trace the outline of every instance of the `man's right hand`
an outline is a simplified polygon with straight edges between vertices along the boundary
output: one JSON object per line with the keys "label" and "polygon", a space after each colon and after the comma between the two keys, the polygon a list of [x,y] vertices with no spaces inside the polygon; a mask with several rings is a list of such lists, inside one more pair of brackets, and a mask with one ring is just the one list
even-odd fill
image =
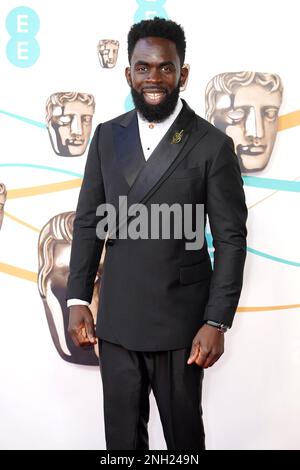
{"label": "man's right hand", "polygon": [[75,345],[79,347],[86,346],[98,343],[95,335],[95,329],[94,320],[91,312],[88,306],[84,305],[74,305],[70,307],[68,331]]}

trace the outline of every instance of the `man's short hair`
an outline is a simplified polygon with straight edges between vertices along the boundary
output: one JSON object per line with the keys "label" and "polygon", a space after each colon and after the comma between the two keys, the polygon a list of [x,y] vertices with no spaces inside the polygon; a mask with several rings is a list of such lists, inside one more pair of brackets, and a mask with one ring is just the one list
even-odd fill
{"label": "man's short hair", "polygon": [[185,34],[182,26],[170,20],[167,20],[163,18],[156,17],[148,20],[143,20],[140,22],[133,25],[128,34],[128,59],[130,64],[135,45],[139,39],[150,37],[155,37],[164,38],[174,42],[175,43],[177,52],[182,66],[184,62],[186,46]]}

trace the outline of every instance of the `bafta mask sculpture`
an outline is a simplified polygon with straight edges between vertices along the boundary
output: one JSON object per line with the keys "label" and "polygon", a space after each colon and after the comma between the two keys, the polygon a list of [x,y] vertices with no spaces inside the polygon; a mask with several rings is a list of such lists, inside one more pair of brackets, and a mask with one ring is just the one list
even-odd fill
{"label": "bafta mask sculpture", "polygon": [[48,99],[46,105],[46,119],[48,132],[53,150],[58,155],[66,157],[73,157],[82,155],[86,150],[89,140],[92,128],[92,120],[95,109],[95,101],[93,95],[84,93],[70,92],[53,93]]}
{"label": "bafta mask sculpture", "polygon": [[268,165],[276,139],[278,124],[278,115],[282,99],[283,87],[280,77],[276,74],[252,72],[243,72],[233,73],[229,72],[216,75],[208,84],[206,90],[206,119],[233,139],[242,172],[247,173],[256,172],[262,170]]}
{"label": "bafta mask sculpture", "polygon": [[106,68],[112,68],[116,65],[118,54],[119,45],[119,41],[110,39],[103,39],[98,42],[97,48],[98,56],[101,67]]}
{"label": "bafta mask sculpture", "polygon": [[0,228],[1,230],[4,214],[4,208],[6,200],[7,194],[6,188],[4,184],[2,183],[0,183]]}
{"label": "bafta mask sculpture", "polygon": [[[40,233],[38,247],[39,270],[38,271],[38,284],[39,292],[43,301],[50,332],[55,346],[61,357],[66,361],[78,364],[91,365],[98,365],[98,344],[80,348],[75,346],[68,332],[69,310],[65,299],[69,267],[74,217],[75,219],[75,212],[66,212],[54,216],[43,228]],[[101,275],[103,265],[104,251],[103,251],[97,275],[95,280],[93,298],[90,306],[95,322],[98,308]]]}

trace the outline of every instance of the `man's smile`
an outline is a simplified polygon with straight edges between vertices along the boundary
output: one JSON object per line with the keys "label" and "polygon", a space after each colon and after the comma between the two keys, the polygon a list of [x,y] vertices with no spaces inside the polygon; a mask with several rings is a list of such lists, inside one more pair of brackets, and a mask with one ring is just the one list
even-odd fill
{"label": "man's smile", "polygon": [[151,105],[158,105],[164,100],[166,96],[166,92],[163,90],[156,89],[150,90],[151,89],[147,90],[144,90],[143,93],[144,98],[147,103]]}

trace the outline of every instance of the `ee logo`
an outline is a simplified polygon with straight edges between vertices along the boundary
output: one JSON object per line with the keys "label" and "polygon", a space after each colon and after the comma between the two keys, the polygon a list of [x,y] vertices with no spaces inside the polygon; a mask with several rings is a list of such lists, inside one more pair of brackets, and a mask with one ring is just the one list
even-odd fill
{"label": "ee logo", "polygon": [[32,66],[37,60],[40,54],[40,50],[39,45],[35,37],[39,30],[40,24],[39,18],[36,12],[30,8],[25,6],[21,6],[12,10],[8,15],[6,21],[6,28],[11,38],[8,43],[6,49],[7,58],[15,66],[24,68]]}
{"label": "ee logo", "polygon": [[134,16],[134,22],[138,22],[142,20],[145,20],[153,18],[156,16],[164,18],[167,18],[167,14],[165,10],[163,5],[165,4],[166,0],[136,0],[139,6]]}

